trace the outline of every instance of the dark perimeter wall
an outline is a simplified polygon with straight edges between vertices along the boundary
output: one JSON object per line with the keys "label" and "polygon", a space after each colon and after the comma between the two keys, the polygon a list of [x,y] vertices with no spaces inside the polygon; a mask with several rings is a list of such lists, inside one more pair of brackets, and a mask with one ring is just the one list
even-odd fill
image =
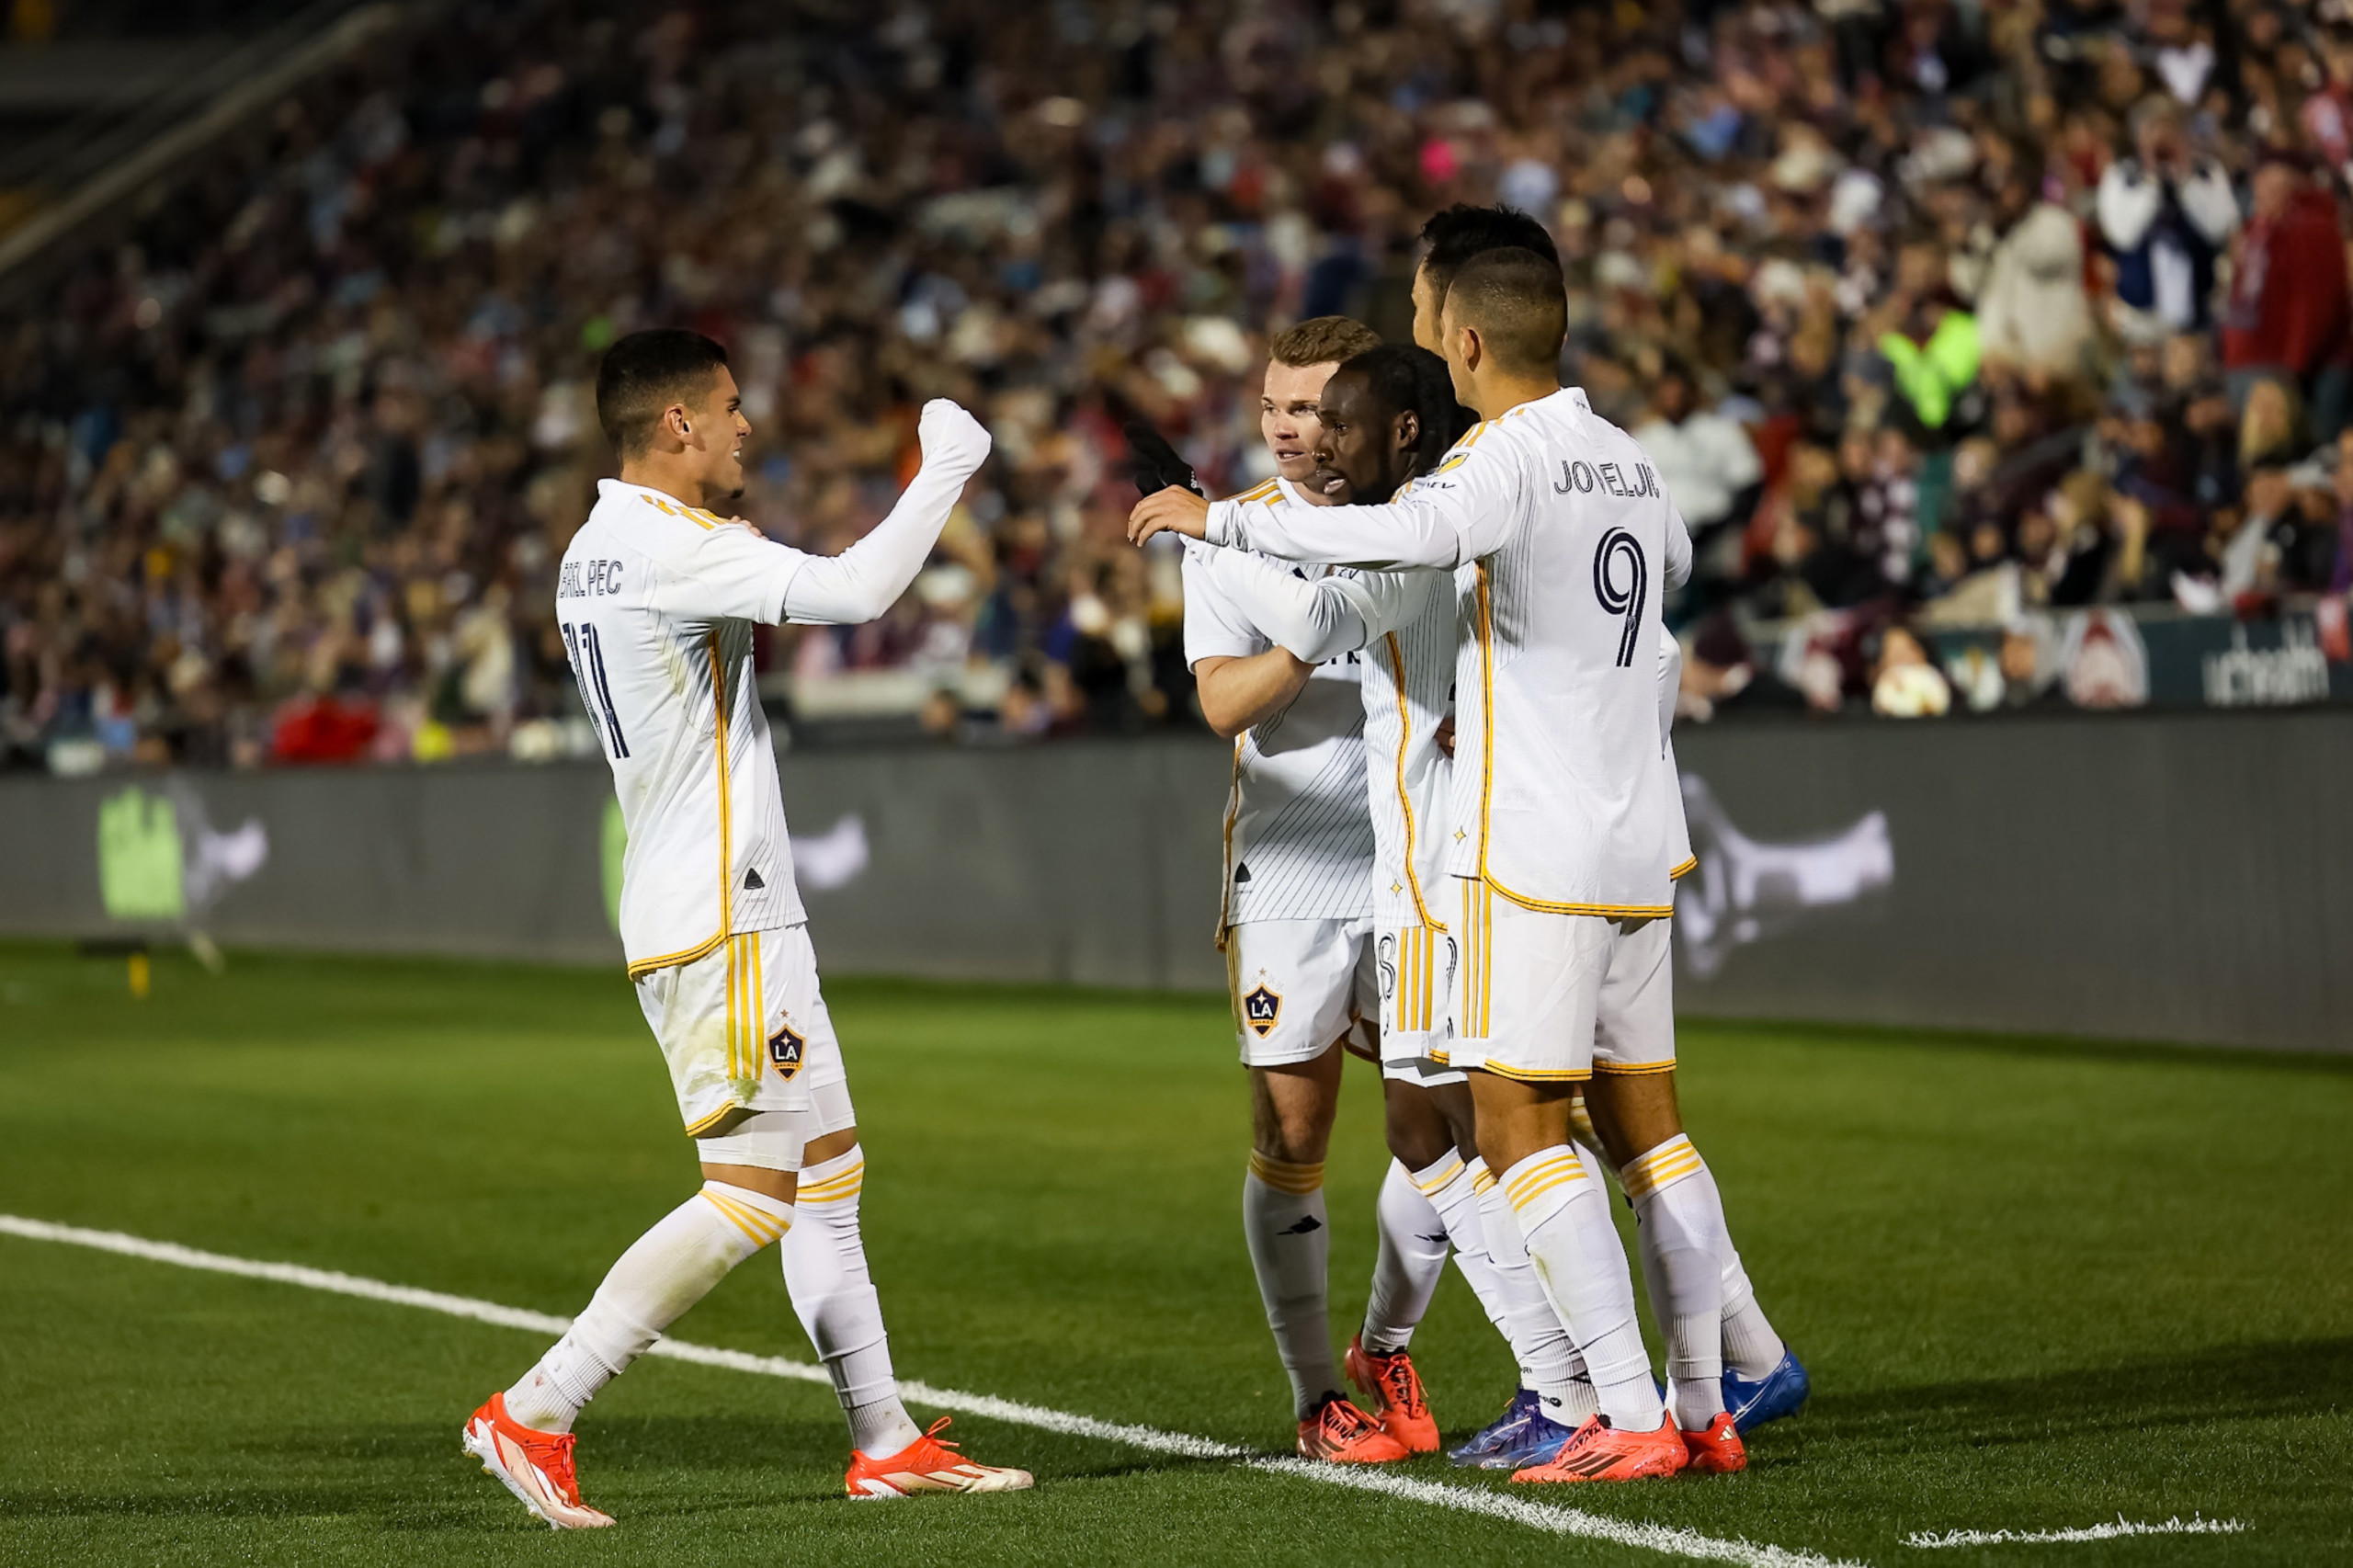
{"label": "dark perimeter wall", "polygon": [[[2312,711],[1902,723],[1755,724],[1677,735],[1699,865],[1679,899],[1678,994],[1686,1012],[2348,1051],[2353,1036],[2353,716]],[[595,765],[0,779],[0,934],[97,937],[199,927],[224,943],[619,962],[609,915],[608,776]],[[995,752],[905,749],[788,754],[783,781],[821,961],[831,971],[1187,988],[1223,983],[1212,934],[1229,749],[1204,739],[1157,739]]]}

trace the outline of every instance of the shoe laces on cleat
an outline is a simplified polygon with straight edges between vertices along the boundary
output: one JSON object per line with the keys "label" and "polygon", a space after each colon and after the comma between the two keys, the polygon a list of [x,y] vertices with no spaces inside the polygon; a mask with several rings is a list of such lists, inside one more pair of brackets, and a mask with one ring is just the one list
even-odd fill
{"label": "shoe laces on cleat", "polygon": [[1427,1412],[1427,1398],[1418,1377],[1408,1355],[1403,1351],[1388,1356],[1367,1351],[1366,1358],[1373,1370],[1378,1392],[1384,1405],[1417,1416]]}

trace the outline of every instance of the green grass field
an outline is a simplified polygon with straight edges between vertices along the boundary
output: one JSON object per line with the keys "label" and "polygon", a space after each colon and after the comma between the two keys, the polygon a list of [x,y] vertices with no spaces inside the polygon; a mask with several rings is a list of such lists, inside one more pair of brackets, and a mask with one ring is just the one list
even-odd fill
{"label": "green grass field", "polygon": [[[1745,1476],[1542,1491],[1540,1503],[1861,1562],[2310,1563],[2352,1553],[2353,1074],[2337,1062],[1842,1031],[1691,1027],[1683,1040],[1688,1122],[1715,1167],[1760,1297],[1815,1376],[1810,1409],[1754,1437]],[[457,1451],[460,1418],[538,1356],[542,1336],[416,1310],[0,1234],[0,1563],[1137,1562],[1663,1563],[1675,1558],[1424,1503],[966,1416],[954,1430],[977,1456],[1037,1471],[1030,1494],[853,1506],[839,1495],[846,1438],[825,1388],[650,1358],[602,1395],[580,1424],[585,1488],[621,1528],[551,1536]],[[165,955],[145,1002],[128,994],[122,960],[23,946],[0,952],[0,1211],[317,1267],[556,1313],[576,1312],[611,1258],[696,1179],[654,1049],[618,973],[441,962],[235,955],[223,979]],[[1219,999],[842,981],[830,986],[870,1153],[866,1229],[902,1374],[938,1385],[1280,1451],[1290,1414],[1238,1231],[1245,1091]],[[1466,1289],[1450,1275],[1415,1346],[1449,1439],[1488,1420],[1510,1392],[1511,1367]],[[1356,1073],[1330,1166],[1336,1334],[1362,1304],[1381,1153],[1372,1074]],[[688,1340],[807,1358],[771,1254],[744,1267],[676,1328]],[[2244,1521],[2244,1533],[1929,1551],[1904,1544],[1912,1531],[2032,1531],[2195,1515]],[[1402,1469],[1447,1487],[1501,1487],[1428,1459]]]}

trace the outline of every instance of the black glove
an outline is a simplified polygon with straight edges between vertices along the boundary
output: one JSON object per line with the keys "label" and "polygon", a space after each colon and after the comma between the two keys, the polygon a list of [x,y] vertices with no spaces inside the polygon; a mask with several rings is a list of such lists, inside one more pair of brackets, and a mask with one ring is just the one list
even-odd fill
{"label": "black glove", "polygon": [[1170,486],[1185,488],[1206,497],[1190,466],[1149,422],[1132,419],[1122,429],[1129,449],[1134,480],[1141,494],[1148,496]]}

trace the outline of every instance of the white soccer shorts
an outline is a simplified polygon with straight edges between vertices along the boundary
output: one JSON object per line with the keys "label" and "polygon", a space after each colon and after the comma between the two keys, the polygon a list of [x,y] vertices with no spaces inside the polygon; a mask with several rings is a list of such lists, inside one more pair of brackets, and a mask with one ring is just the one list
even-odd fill
{"label": "white soccer shorts", "polygon": [[686,1131],[698,1140],[700,1161],[797,1171],[805,1142],[856,1124],[840,1050],[820,987],[806,926],[795,925],[733,936],[703,959],[646,974],[635,983],[641,1006],[666,1060]]}
{"label": "white soccer shorts", "polygon": [[1528,1082],[1574,1083],[1603,1074],[1646,1074],[1671,1071],[1675,1065],[1670,919],[1664,917],[1623,918],[1538,912],[1514,903],[1477,879],[1458,879],[1461,949],[1451,1062]]}
{"label": "white soccer shorts", "polygon": [[1273,1067],[1313,1061],[1345,1035],[1361,1040],[1358,1024],[1379,1017],[1379,985],[1370,920],[1275,919],[1246,922],[1228,928],[1225,951],[1241,1061],[1249,1067]]}
{"label": "white soccer shorts", "polygon": [[1460,950],[1450,932],[1419,924],[1381,930],[1376,944],[1381,986],[1380,1050],[1383,1076],[1433,1087],[1463,1081],[1462,1074],[1449,1065],[1449,1027],[1450,998]]}

